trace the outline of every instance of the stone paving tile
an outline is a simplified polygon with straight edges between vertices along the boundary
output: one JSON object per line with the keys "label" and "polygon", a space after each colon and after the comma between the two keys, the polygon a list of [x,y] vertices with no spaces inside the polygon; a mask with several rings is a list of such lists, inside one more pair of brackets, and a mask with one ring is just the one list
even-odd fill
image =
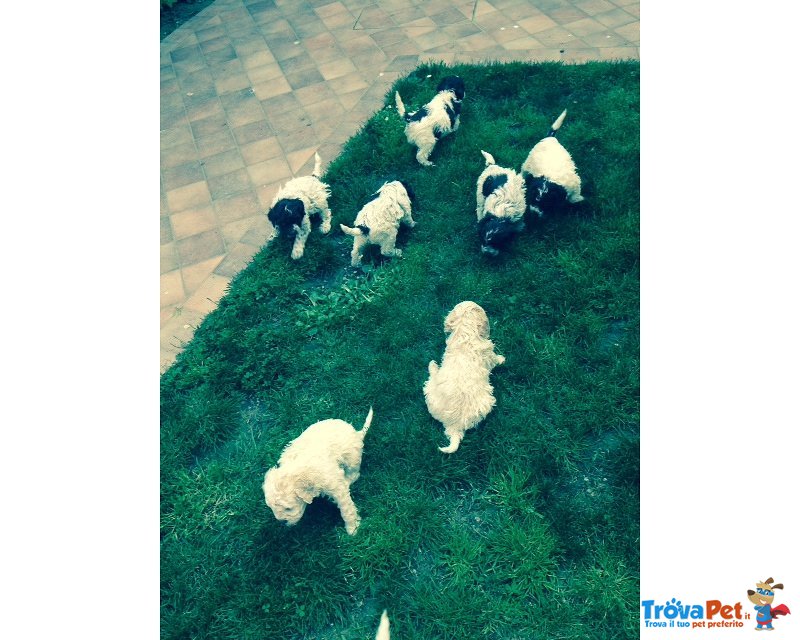
{"label": "stone paving tile", "polygon": [[214,271],[224,258],[223,254],[203,261],[181,268],[182,279],[185,292],[190,295],[196,291],[200,286]]}
{"label": "stone paving tile", "polygon": [[616,8],[614,4],[606,0],[575,0],[574,3],[576,7],[591,16],[610,11]]}
{"label": "stone paving tile", "polygon": [[292,89],[296,91],[296,90],[316,84],[323,81],[324,78],[316,67],[315,67],[286,74],[286,79]]}
{"label": "stone paving tile", "polygon": [[171,242],[173,239],[173,235],[170,221],[168,216],[162,215],[160,218],[160,242],[162,245]]}
{"label": "stone paving tile", "polygon": [[242,168],[233,172],[219,176],[212,177],[208,178],[207,183],[213,200],[218,200],[228,198],[247,191],[251,188],[249,173],[247,169]]}
{"label": "stone paving tile", "polygon": [[241,154],[238,149],[234,148],[207,158],[202,161],[202,167],[206,177],[211,178],[221,176],[227,174],[244,167],[244,162]]}
{"label": "stone paving tile", "polygon": [[607,27],[610,28],[621,26],[636,21],[636,18],[631,15],[628,11],[620,8],[615,8],[609,11],[599,13],[593,16],[595,20]]}
{"label": "stone paving tile", "polygon": [[231,131],[236,142],[239,146],[243,146],[249,143],[260,140],[273,135],[272,130],[267,121],[263,121],[249,124],[235,128]]}
{"label": "stone paving tile", "polygon": [[207,231],[216,227],[217,223],[211,204],[187,210],[173,214],[169,218],[175,240],[181,240]]}
{"label": "stone paving tile", "polygon": [[283,77],[283,71],[279,63],[273,62],[249,69],[246,73],[246,75],[253,87],[258,84],[266,83]]}
{"label": "stone paving tile", "polygon": [[283,151],[276,137],[269,137],[249,143],[240,147],[239,150],[246,167],[282,155]]}
{"label": "stone paving tile", "polygon": [[530,17],[522,19],[517,22],[521,28],[525,29],[530,34],[535,35],[539,32],[545,31],[554,27],[558,24],[549,17],[543,14],[539,14]]}
{"label": "stone paving tile", "polygon": [[162,169],[161,176],[163,185],[166,190],[170,190],[203,180],[205,175],[201,163],[197,160],[169,168]]}
{"label": "stone paving tile", "polygon": [[307,175],[313,167],[315,150],[321,156],[324,168],[340,153],[342,145],[382,104],[393,80],[422,63],[440,61],[445,63],[514,60],[581,62],[593,59],[618,60],[639,57],[639,0],[469,0],[255,0],[220,0],[162,41],[160,56],[160,111],[161,313],[161,371],[173,361],[206,313],[214,308],[230,281],[274,233],[265,214],[282,183],[295,175]]}
{"label": "stone paving tile", "polygon": [[160,276],[160,292],[161,308],[184,300],[186,296],[183,287],[180,270],[176,270],[165,273]]}
{"label": "stone paving tile", "polygon": [[375,4],[364,8],[358,13],[356,23],[355,21],[353,29],[380,29],[386,26],[386,24],[391,23],[390,15],[383,9]]}
{"label": "stone paving tile", "polygon": [[234,148],[236,144],[230,130],[226,128],[214,134],[208,136],[195,139],[195,145],[200,155],[200,157],[204,159]]}
{"label": "stone paving tile", "polygon": [[285,157],[282,155],[248,166],[247,172],[253,185],[257,186],[261,186],[292,177],[292,171]]}
{"label": "stone paving tile", "polygon": [[162,275],[168,272],[173,271],[179,268],[179,263],[175,245],[172,241],[167,243],[160,245],[160,272]]}
{"label": "stone paving tile", "polygon": [[170,211],[175,212],[185,210],[198,205],[205,205],[211,202],[211,195],[208,186],[205,181],[200,181],[166,191],[167,201]]}
{"label": "stone paving tile", "polygon": [[[232,276],[228,277],[220,275],[219,276],[216,271],[210,275],[184,303],[183,307],[188,310],[206,314],[215,309],[219,300],[226,292]],[[231,257],[229,253],[225,258],[223,262]],[[241,267],[247,266],[242,264]]]}
{"label": "stone paving tile", "polygon": [[220,230],[217,227],[192,236],[179,240],[175,242],[179,260],[181,265],[189,265],[225,253],[225,247]]}
{"label": "stone paving tile", "polygon": [[253,90],[255,94],[260,100],[264,100],[274,96],[284,94],[292,91],[292,87],[284,76],[279,77],[253,86]]}
{"label": "stone paving tile", "polygon": [[627,40],[618,34],[612,31],[603,31],[605,32],[596,33],[589,35],[582,36],[581,40],[591,47],[596,47],[600,48],[607,47],[618,47],[630,44]]}
{"label": "stone paving tile", "polygon": [[193,138],[190,127],[187,125],[160,130],[160,147],[162,151],[169,149],[177,145],[190,144],[193,142]]}
{"label": "stone paving tile", "polygon": [[[229,250],[226,256],[214,271],[215,275],[231,278],[244,269],[258,250],[258,247],[240,242],[233,245]],[[186,303],[187,307],[193,308],[191,298]],[[199,296],[204,296],[205,291],[198,291]],[[214,306],[213,304],[208,311],[213,310]]]}
{"label": "stone paving tile", "polygon": [[636,23],[632,23],[615,28],[614,31],[621,36],[628,42],[633,43],[638,45],[640,36],[639,31],[639,24],[637,21]]}
{"label": "stone paving tile", "polygon": [[590,18],[586,18],[565,24],[565,28],[571,33],[580,38],[589,35],[607,31],[607,27],[595,20]]}
{"label": "stone paving tile", "polygon": [[225,199],[221,199],[214,202],[214,208],[218,222],[223,225],[250,216],[255,215],[260,212],[261,206],[257,198],[254,193],[250,191],[231,197]]}

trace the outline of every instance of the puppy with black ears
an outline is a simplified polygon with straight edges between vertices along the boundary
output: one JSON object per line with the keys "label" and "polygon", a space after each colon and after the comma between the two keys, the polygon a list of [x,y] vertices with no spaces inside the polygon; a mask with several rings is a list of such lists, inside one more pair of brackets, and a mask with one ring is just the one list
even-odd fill
{"label": "puppy with black ears", "polygon": [[555,211],[566,203],[578,203],[584,200],[581,194],[581,181],[574,162],[570,154],[555,137],[567,114],[565,109],[554,122],[548,134],[533,147],[521,168],[526,187],[526,196],[529,209],[540,217],[549,212]]}
{"label": "puppy with black ears", "polygon": [[497,165],[492,155],[482,150],[481,151],[487,165],[477,180],[477,204],[476,213],[478,221],[478,230],[482,252],[494,256],[498,255],[500,249],[505,247],[524,227],[524,216],[526,208],[526,191],[523,177],[514,170]]}
{"label": "puppy with black ears", "polygon": [[395,100],[398,112],[405,122],[405,132],[408,142],[417,147],[416,160],[424,166],[434,166],[429,158],[438,140],[458,129],[460,125],[461,103],[465,95],[465,86],[463,80],[457,76],[447,76],[437,86],[437,95],[428,103],[415,112],[407,113],[399,92],[395,93]]}
{"label": "puppy with black ears", "polygon": [[357,215],[352,228],[340,223],[341,230],[355,239],[351,255],[351,266],[359,266],[363,253],[368,244],[380,245],[381,255],[389,257],[402,256],[402,251],[394,247],[400,223],[413,227],[417,223],[413,220],[411,209],[415,194],[408,184],[400,179],[384,183],[362,208]]}
{"label": "puppy with black ears", "polygon": [[311,175],[295,178],[286,183],[277,193],[267,214],[268,219],[275,228],[275,238],[282,233],[294,239],[291,257],[296,260],[303,256],[306,242],[311,230],[311,215],[321,215],[320,231],[325,235],[330,231],[332,214],[328,206],[328,200],[331,188],[320,180],[321,160],[319,155],[315,153],[315,166]]}

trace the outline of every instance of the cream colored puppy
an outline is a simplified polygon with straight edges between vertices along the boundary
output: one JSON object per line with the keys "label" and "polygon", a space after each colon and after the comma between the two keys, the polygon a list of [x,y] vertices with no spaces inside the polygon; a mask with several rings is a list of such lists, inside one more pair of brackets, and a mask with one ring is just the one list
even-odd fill
{"label": "cream colored puppy", "polygon": [[357,215],[352,228],[340,223],[341,230],[355,239],[351,253],[351,266],[358,266],[361,262],[363,253],[367,245],[372,244],[380,245],[381,255],[389,257],[398,257],[402,255],[402,250],[394,247],[401,222],[413,228],[416,224],[412,217],[412,206],[414,194],[410,186],[402,180],[394,180],[384,184],[361,209]]}
{"label": "cream colored puppy", "polygon": [[364,438],[372,421],[373,411],[371,406],[362,430],[356,431],[353,426],[343,420],[333,419],[324,420],[311,425],[285,448],[276,466],[266,472],[263,487],[266,504],[271,508],[275,517],[291,526],[300,520],[307,506],[319,495],[325,495],[333,499],[339,508],[345,523],[347,533],[353,535],[359,527],[360,518],[350,494],[350,485],[359,478]]}
{"label": "cream colored puppy", "polygon": [[484,309],[473,301],[464,301],[456,305],[447,316],[444,323],[444,332],[450,334],[446,341],[446,349],[440,366],[434,361],[429,362],[429,378],[423,388],[426,404],[431,415],[443,424],[450,443],[447,447],[438,448],[445,453],[452,453],[457,450],[466,430],[473,428],[485,418],[495,405],[492,386],[489,381],[489,376],[493,368],[506,360],[494,352],[494,345],[489,338],[489,321]]}

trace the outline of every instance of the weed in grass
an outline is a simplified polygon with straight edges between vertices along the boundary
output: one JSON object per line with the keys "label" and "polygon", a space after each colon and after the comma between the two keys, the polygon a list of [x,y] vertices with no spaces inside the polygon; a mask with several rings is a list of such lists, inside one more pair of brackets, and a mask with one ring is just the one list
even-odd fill
{"label": "weed in grass", "polygon": [[[360,271],[348,267],[352,241],[339,233],[312,234],[302,261],[290,261],[286,246],[270,242],[253,259],[161,380],[161,537],[162,629],[163,638],[361,639],[373,636],[382,610],[389,607],[394,635],[407,640],[442,638],[633,638],[638,636],[638,469],[639,220],[638,63],[425,65],[393,86],[383,105],[327,169],[333,225],[350,224],[368,196],[388,179],[402,177],[416,190],[415,227],[401,239],[402,259],[368,259]],[[482,148],[507,166],[518,167],[564,107],[571,113],[558,137],[573,156],[584,183],[585,202],[527,227],[506,253],[493,260],[480,253],[475,216],[475,181],[483,167]],[[295,528],[278,523],[264,503],[261,482],[285,445],[318,419],[339,418],[358,425],[371,404],[376,412],[352,494],[363,520],[357,536],[347,536],[335,505],[318,497]],[[487,311],[496,348],[508,360],[492,374],[497,406],[450,457],[440,454],[442,427],[427,413],[422,392],[429,361],[441,357],[445,313],[461,300],[474,300]],[[440,78],[455,72],[468,84],[459,130],[436,145],[433,169],[418,166],[393,106],[393,91],[399,89],[409,109],[427,102]]]}

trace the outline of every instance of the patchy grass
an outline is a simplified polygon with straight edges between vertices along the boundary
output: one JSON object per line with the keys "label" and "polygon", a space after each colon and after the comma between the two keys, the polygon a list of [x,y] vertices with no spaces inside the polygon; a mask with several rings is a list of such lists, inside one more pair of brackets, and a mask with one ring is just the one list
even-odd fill
{"label": "patchy grass", "polygon": [[[348,640],[373,638],[382,608],[389,608],[394,636],[406,640],[441,638],[638,638],[639,86],[638,62],[559,65],[424,66],[395,84],[412,110],[428,100],[441,76],[455,72],[466,80],[461,129],[436,146],[433,169],[417,166],[389,97],[327,170],[334,224],[330,236],[312,232],[303,260],[292,262],[285,239],[263,247],[161,380],[162,432],[162,635],[166,638],[317,638]],[[484,164],[479,149],[489,150],[502,165],[517,167],[565,106],[570,112],[558,138],[572,153],[584,181],[585,202],[562,215],[528,227],[504,255],[492,260],[480,253],[475,220],[475,181]],[[376,416],[366,442],[360,478],[351,489],[364,521],[356,536],[347,536],[335,506],[317,499],[296,528],[279,524],[264,503],[260,483],[287,443],[315,421],[335,416],[360,426],[371,404]],[[508,359],[492,375],[498,406],[451,457],[436,450],[445,440],[441,426],[428,415],[422,393],[429,360],[440,358],[444,347],[443,317],[458,301],[472,299],[487,309],[497,350]],[[408,179],[417,193],[416,227],[404,236],[403,258],[383,261],[374,256],[363,270],[348,267],[352,240],[338,231],[386,178]]]}

